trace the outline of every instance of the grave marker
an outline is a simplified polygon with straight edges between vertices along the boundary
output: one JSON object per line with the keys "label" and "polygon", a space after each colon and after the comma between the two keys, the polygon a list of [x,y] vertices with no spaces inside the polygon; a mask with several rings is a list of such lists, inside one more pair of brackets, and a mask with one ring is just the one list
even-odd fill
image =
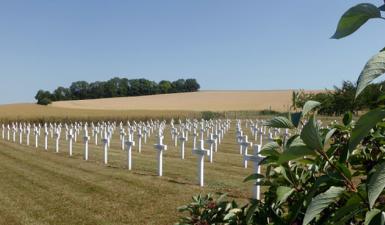
{"label": "grave marker", "polygon": [[72,127],[69,131],[69,134],[67,136],[68,138],[67,139],[69,142],[69,156],[71,157],[73,153],[73,140],[74,138],[73,129]]}
{"label": "grave marker", "polygon": [[89,143],[90,138],[88,133],[88,129],[86,125],[84,127],[84,135],[83,139],[84,143],[84,160],[88,161],[86,160],[88,160]]}
{"label": "grave marker", "polygon": [[202,188],[204,185],[204,158],[207,154],[208,157],[210,155],[210,151],[206,149],[204,149],[204,141],[202,140],[200,140],[199,148],[195,149],[193,149],[192,153],[198,156],[197,157],[198,165],[197,163],[198,169],[198,178],[199,184]]}
{"label": "grave marker", "polygon": [[160,130],[158,136],[158,140],[157,144],[154,145],[155,150],[157,151],[158,167],[158,176],[162,176],[163,174],[163,151],[167,150],[167,145],[164,145],[163,142],[163,136]]}
{"label": "grave marker", "polygon": [[[259,154],[261,147],[260,145],[254,145],[254,154],[252,155],[247,155],[247,154],[244,156],[246,161],[252,161],[254,164],[254,173],[256,173],[260,174],[261,169],[260,167],[260,163],[264,158],[260,156],[259,155]],[[254,199],[260,200],[260,185],[255,184],[253,187],[252,196],[253,200]],[[256,183],[258,183],[260,180],[261,179],[257,179]]]}
{"label": "grave marker", "polygon": [[104,148],[103,147],[104,151],[104,164],[108,164],[108,146],[109,140],[108,135],[106,129],[104,132],[104,138],[102,139]]}
{"label": "grave marker", "polygon": [[179,139],[180,143],[180,147],[181,159],[184,159],[185,157],[185,143],[187,140],[187,139],[184,132],[182,132],[178,139]]}
{"label": "grave marker", "polygon": [[132,135],[130,132],[128,135],[128,140],[126,141],[127,149],[128,166],[128,170],[131,170],[132,168],[132,147],[135,146],[135,141],[134,143]]}

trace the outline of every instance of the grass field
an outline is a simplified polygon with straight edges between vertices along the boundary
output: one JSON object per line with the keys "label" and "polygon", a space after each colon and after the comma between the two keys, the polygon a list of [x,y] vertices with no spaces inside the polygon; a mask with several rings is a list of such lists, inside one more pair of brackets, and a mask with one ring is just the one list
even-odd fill
{"label": "grass field", "polygon": [[[50,139],[48,151],[0,140],[0,172],[1,176],[0,189],[0,224],[25,224],[29,225],[36,224],[74,225],[81,224],[173,224],[179,215],[176,208],[190,201],[191,196],[203,192],[227,192],[232,197],[244,202],[251,194],[251,183],[243,183],[243,179],[252,172],[252,168],[244,169],[239,151],[239,146],[235,143],[234,123],[214,157],[214,164],[205,163],[205,177],[206,187],[200,188],[197,183],[196,157],[191,154],[191,139],[186,146],[186,160],[180,160],[178,151],[172,144],[169,130],[166,131],[165,143],[169,145],[169,149],[164,156],[164,177],[157,177],[156,154],[152,146],[155,136],[151,137],[140,155],[134,147],[133,154],[133,171],[128,171],[126,165],[126,152],[121,151],[117,131],[111,145],[108,167],[102,164],[102,151],[101,146],[97,147],[90,145],[90,161],[84,161],[82,152],[83,146],[79,141],[75,144],[73,157],[68,156],[67,144],[63,137],[60,146],[60,153],[54,153],[54,141]],[[31,145],[34,142],[31,135]],[[44,143],[41,138],[40,144]]]}

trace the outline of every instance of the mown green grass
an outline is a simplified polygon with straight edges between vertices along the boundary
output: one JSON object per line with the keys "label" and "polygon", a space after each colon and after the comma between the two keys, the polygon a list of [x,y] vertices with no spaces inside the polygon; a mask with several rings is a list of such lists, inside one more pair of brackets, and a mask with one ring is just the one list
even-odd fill
{"label": "mown green grass", "polygon": [[242,202],[246,202],[251,193],[251,183],[243,183],[243,179],[253,171],[251,164],[247,170],[243,168],[242,158],[239,154],[239,146],[235,143],[234,123],[231,130],[226,136],[224,141],[219,147],[212,165],[206,159],[205,168],[205,177],[206,187],[200,188],[197,183],[196,157],[191,154],[192,139],[186,144],[186,160],[180,160],[179,152],[173,145],[168,128],[166,132],[165,143],[169,145],[169,150],[164,153],[164,177],[157,177],[156,151],[152,148],[156,136],[152,135],[147,144],[143,144],[142,153],[137,153],[137,147],[133,151],[133,171],[127,171],[126,151],[120,150],[119,133],[115,133],[111,146],[108,165],[103,165],[103,152],[101,146],[96,147],[90,143],[90,161],[83,161],[83,146],[80,136],[74,147],[74,157],[68,157],[68,147],[63,134],[59,153],[54,153],[54,141],[50,139],[48,151],[43,150],[43,141],[41,137],[39,149],[34,148],[34,139],[31,134],[31,147],[0,140],[0,223],[9,225],[18,224],[53,224],[57,225],[80,224],[104,225],[113,224],[172,224],[177,221],[179,214],[176,208],[189,202],[192,196],[200,193],[215,192],[227,192],[231,198],[235,198]]}

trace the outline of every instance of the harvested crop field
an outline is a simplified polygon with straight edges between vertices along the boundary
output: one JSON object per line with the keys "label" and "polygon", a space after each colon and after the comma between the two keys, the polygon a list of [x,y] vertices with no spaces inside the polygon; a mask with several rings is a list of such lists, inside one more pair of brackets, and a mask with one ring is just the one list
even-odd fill
{"label": "harvested crop field", "polygon": [[292,90],[285,90],[279,91],[273,90],[275,91],[203,91],[188,93],[168,94],[133,97],[127,97],[103,99],[88,100],[68,101],[54,102],[51,107],[78,109],[92,109],[115,110],[175,110],[198,111],[223,111],[246,110],[264,110],[269,109],[277,111],[286,111],[291,103],[291,98]]}

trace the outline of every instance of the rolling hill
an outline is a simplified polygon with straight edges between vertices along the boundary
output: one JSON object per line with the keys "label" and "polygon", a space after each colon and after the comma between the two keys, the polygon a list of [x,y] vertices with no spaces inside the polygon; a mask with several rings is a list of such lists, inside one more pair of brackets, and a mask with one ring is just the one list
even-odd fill
{"label": "rolling hill", "polygon": [[100,110],[174,110],[197,111],[226,111],[249,110],[259,110],[270,109],[278,111],[283,111],[287,110],[291,103],[291,90],[284,90],[280,91],[205,91],[185,93],[168,94],[133,97],[110,98],[102,99],[67,101],[55,102],[49,107],[75,109]]}

